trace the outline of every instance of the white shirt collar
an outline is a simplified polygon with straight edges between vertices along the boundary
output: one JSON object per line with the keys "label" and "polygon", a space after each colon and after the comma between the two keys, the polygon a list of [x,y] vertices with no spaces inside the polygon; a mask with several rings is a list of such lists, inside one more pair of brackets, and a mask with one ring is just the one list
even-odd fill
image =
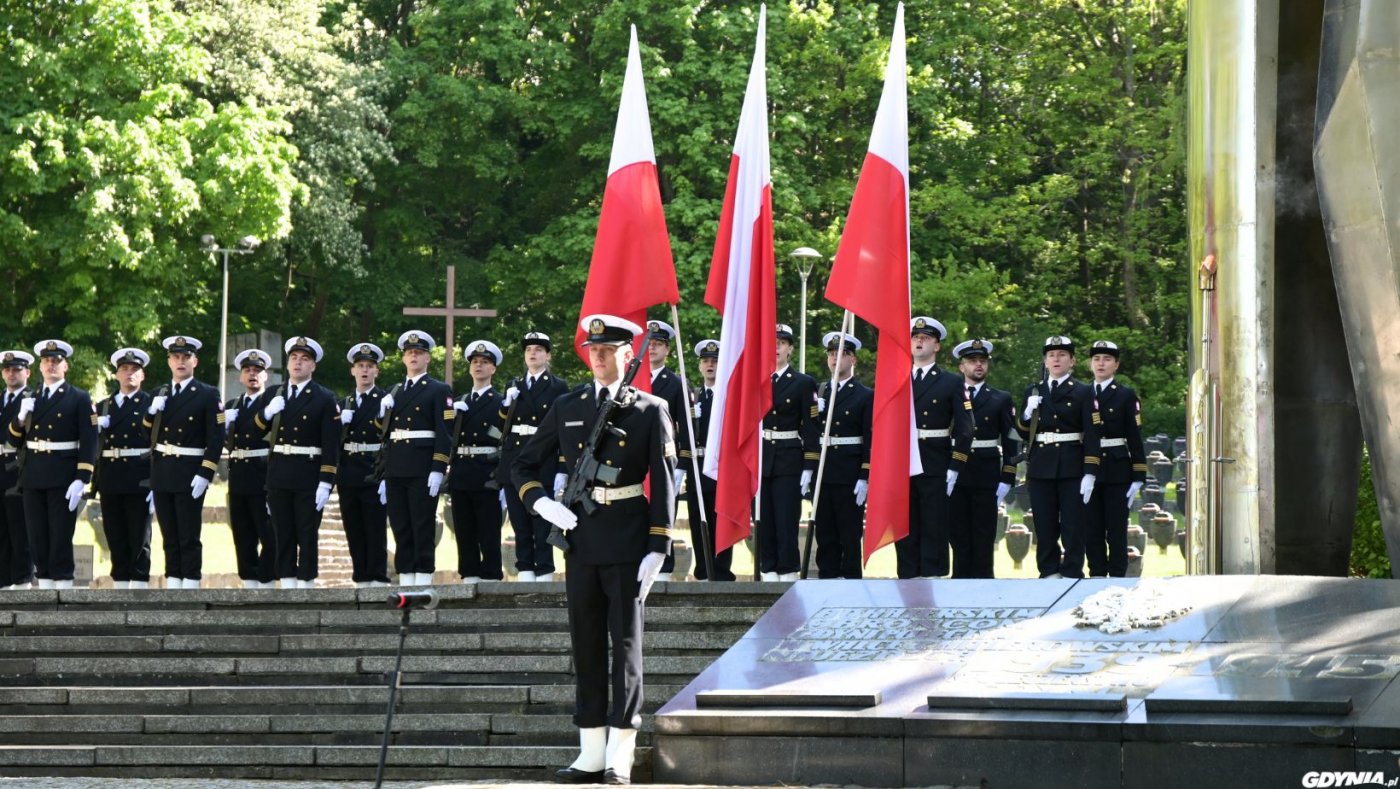
{"label": "white shirt collar", "polygon": [[1099,390],[1107,389],[1113,382],[1115,378],[1111,377],[1101,382],[1096,381],[1095,383]]}
{"label": "white shirt collar", "polygon": [[1050,381],[1055,384],[1062,384],[1071,377],[1072,373],[1068,373],[1063,376],[1058,378],[1051,378]]}
{"label": "white shirt collar", "polygon": [[917,366],[913,368],[916,376],[921,369],[923,371],[925,376],[932,374],[936,366],[936,362],[930,362],[930,363],[921,367]]}
{"label": "white shirt collar", "polygon": [[422,378],[426,376],[426,372],[422,373],[415,377],[411,377],[406,379],[406,386],[409,387],[416,385]]}
{"label": "white shirt collar", "polygon": [[774,374],[779,378],[780,378],[786,373],[790,366],[791,365],[785,365],[780,368],[776,370]]}
{"label": "white shirt collar", "polygon": [[480,395],[485,393],[493,389],[489,384],[485,386],[480,388],[474,388],[470,394],[475,395]]}
{"label": "white shirt collar", "polygon": [[621,378],[605,387],[595,378],[595,397],[601,398],[601,390],[605,388],[609,390],[609,397],[615,400],[621,385]]}
{"label": "white shirt collar", "polygon": [[974,395],[978,394],[983,384],[982,383],[968,382],[965,378],[964,383],[964,388],[972,388]]}

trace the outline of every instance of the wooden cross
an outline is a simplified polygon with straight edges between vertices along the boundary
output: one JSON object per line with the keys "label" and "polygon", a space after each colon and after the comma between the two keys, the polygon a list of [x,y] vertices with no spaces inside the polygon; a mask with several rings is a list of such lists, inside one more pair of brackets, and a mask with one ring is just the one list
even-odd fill
{"label": "wooden cross", "polygon": [[471,309],[455,307],[455,266],[450,264],[447,268],[446,305],[442,308],[434,307],[405,307],[402,312],[406,316],[421,316],[446,317],[446,333],[444,341],[445,361],[445,380],[451,387],[453,379],[455,317],[496,317],[497,313],[494,309]]}

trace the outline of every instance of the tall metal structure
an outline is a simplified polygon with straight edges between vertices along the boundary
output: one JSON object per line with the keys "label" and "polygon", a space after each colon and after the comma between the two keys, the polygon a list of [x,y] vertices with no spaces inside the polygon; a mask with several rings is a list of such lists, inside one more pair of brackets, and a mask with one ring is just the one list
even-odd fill
{"label": "tall metal structure", "polygon": [[1191,389],[1188,397],[1190,572],[1346,575],[1354,522],[1364,426],[1393,563],[1400,567],[1399,479],[1400,437],[1389,422],[1390,405],[1400,397],[1400,285],[1400,252],[1392,242],[1400,209],[1383,198],[1400,190],[1400,156],[1379,142],[1400,113],[1400,69],[1392,54],[1400,38],[1400,5],[1389,0],[1192,0],[1189,7],[1188,80],[1190,254],[1199,265],[1191,306]]}

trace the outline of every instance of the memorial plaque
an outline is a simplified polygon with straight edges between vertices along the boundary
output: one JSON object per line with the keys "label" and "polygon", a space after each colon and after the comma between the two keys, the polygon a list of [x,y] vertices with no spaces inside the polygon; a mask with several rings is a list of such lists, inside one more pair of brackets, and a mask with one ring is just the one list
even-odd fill
{"label": "memorial plaque", "polygon": [[[1322,578],[1225,576],[1164,579],[817,581],[797,583],[736,645],[656,714],[655,768],[658,782],[752,783],[760,777],[740,758],[763,752],[789,761],[765,761],[762,783],[849,783],[855,753],[888,753],[892,740],[903,741],[901,769],[887,764],[856,782],[868,785],[1003,784],[1049,786],[1150,786],[1172,758],[1242,774],[1258,767],[1298,783],[1311,758],[1322,771],[1362,746],[1380,754],[1400,745],[1400,636],[1391,622],[1400,599],[1400,583]],[[1092,752],[1112,767],[1099,769],[1082,758]],[[1275,758],[1283,745],[1294,749],[1286,759]]]}

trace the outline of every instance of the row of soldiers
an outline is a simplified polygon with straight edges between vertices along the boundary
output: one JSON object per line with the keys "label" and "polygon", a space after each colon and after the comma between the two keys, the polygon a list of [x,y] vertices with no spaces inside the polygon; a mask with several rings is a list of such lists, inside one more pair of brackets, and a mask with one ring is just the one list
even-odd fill
{"label": "row of soldiers", "polygon": [[[228,510],[240,578],[247,587],[312,586],[318,573],[317,538],[321,511],[337,487],[357,586],[388,585],[386,524],[396,536],[396,570],[406,586],[431,582],[437,497],[447,491],[457,535],[458,571],[468,581],[503,578],[499,541],[504,513],[515,531],[517,575],[522,580],[552,580],[555,569],[546,521],[525,508],[511,477],[510,465],[568,385],[549,370],[553,346],[548,334],[531,330],[519,341],[525,372],[498,392],[493,380],[505,357],[493,342],[478,339],[464,347],[473,387],[459,397],[426,373],[434,340],[424,331],[408,331],[398,338],[406,378],[389,392],[377,383],[386,354],[373,343],[358,343],[345,353],[355,391],[341,399],[312,378],[324,352],[315,340],[300,336],[286,342],[287,382],[269,388],[270,353],[252,348],[234,358],[244,393],[221,403],[214,388],[194,378],[201,342],[186,335],[165,338],[171,382],[150,393],[142,388],[150,357],[138,348],[122,348],[111,355],[119,391],[94,407],[86,393],[65,381],[71,345],[50,339],[34,346],[44,384],[29,389],[30,353],[4,351],[0,421],[8,426],[4,454],[0,483],[11,492],[0,509],[0,589],[72,585],[72,528],[87,485],[100,497],[116,586],[148,586],[152,514],[163,533],[168,588],[198,587],[202,572],[202,500],[224,451],[228,457]],[[1016,480],[1017,439],[1033,441],[1027,476],[1038,535],[1037,565],[1042,576],[1080,577],[1086,554],[1091,576],[1125,574],[1127,508],[1146,476],[1137,393],[1114,381],[1120,349],[1102,340],[1091,346],[1092,386],[1073,380],[1074,343],[1052,336],[1043,347],[1047,378],[1027,388],[1018,413],[1009,393],[986,385],[994,344],[970,339],[953,348],[957,374],[936,365],[947,329],[926,315],[911,320],[912,383],[921,471],[910,480],[910,533],[895,544],[899,578],[991,578],[997,509]],[[763,580],[795,580],[799,573],[798,523],[803,499],[817,499],[813,524],[818,578],[860,578],[874,392],[854,378],[863,345],[855,337],[831,331],[823,339],[835,387],[791,368],[794,332],[780,323],[770,412],[763,423],[758,566]],[[662,320],[646,327],[652,393],[692,423],[675,431],[682,447],[672,489],[685,490],[694,546],[714,546],[714,479],[684,479],[703,461],[720,343],[709,338],[694,345],[702,382],[690,396],[667,363],[676,332]],[[731,549],[695,562],[699,579],[734,580]],[[568,471],[555,461],[540,469],[539,482],[561,492]],[[817,492],[813,484],[824,443],[827,455]],[[670,578],[675,558],[668,555],[659,578]]]}

